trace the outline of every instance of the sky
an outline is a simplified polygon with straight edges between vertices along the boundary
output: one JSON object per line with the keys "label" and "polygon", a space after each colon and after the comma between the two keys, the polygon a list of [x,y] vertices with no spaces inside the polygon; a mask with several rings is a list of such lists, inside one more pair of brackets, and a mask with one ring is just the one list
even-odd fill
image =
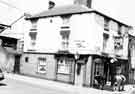
{"label": "sky", "polygon": [[[24,11],[26,13],[35,14],[45,10],[47,10],[48,6],[48,0],[0,0],[0,9],[1,13],[0,18],[0,23],[8,24],[8,25],[10,24],[22,15],[23,15]],[[135,22],[134,20],[135,14],[133,10],[135,7],[135,0],[92,0],[92,8],[93,8],[109,16],[119,20],[120,21],[125,23],[126,24],[130,25],[135,26]],[[73,3],[73,0],[51,0],[54,1],[56,4],[56,6],[61,6],[71,4]],[[5,4],[5,2],[9,4],[10,5]]]}

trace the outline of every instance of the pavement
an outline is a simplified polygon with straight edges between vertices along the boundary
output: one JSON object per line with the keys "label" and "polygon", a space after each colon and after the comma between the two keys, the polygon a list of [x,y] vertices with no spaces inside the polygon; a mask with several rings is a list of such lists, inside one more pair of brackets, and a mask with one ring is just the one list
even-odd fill
{"label": "pavement", "polygon": [[125,87],[125,91],[119,92],[116,91],[116,92],[104,90],[101,90],[88,87],[77,86],[64,83],[54,81],[43,79],[31,77],[26,76],[22,75],[15,74],[11,73],[3,73],[5,74],[5,78],[8,78],[21,81],[32,84],[44,87],[55,88],[59,90],[63,90],[69,92],[69,91],[73,93],[74,94],[135,94],[135,88],[134,88],[135,86],[131,85],[126,85]]}

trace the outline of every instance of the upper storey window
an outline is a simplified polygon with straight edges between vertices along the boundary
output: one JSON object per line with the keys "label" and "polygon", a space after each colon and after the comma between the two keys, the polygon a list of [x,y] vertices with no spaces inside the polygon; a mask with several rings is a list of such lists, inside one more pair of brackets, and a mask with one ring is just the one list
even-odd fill
{"label": "upper storey window", "polygon": [[69,22],[70,24],[70,19],[71,15],[65,15],[61,16],[61,17],[63,21],[61,28],[60,33],[62,40],[61,44],[62,42],[62,49],[64,50],[68,50],[69,41],[70,31],[70,27]]}
{"label": "upper storey window", "polygon": [[129,29],[125,26],[121,26],[121,33],[124,38],[125,35],[125,38],[127,34],[128,36],[128,31]]}
{"label": "upper storey window", "polygon": [[70,23],[70,19],[71,15],[65,15],[61,16],[61,17],[63,21],[63,25],[67,25],[67,27]]}
{"label": "upper storey window", "polygon": [[109,39],[109,34],[105,33],[103,33],[103,51],[106,51],[108,46],[107,46]]}
{"label": "upper storey window", "polygon": [[108,18],[104,18],[104,29],[105,31],[109,31],[109,19]]}
{"label": "upper storey window", "polygon": [[109,22],[110,30],[115,31],[117,32],[118,30],[118,23],[114,21],[110,20],[112,21]]}
{"label": "upper storey window", "polygon": [[121,35],[122,33],[122,25],[120,23],[118,26],[118,35]]}
{"label": "upper storey window", "polygon": [[37,23],[38,19],[33,19],[31,20],[32,28],[31,26],[31,31],[37,30]]}
{"label": "upper storey window", "polygon": [[100,25],[103,29],[104,27],[104,17],[98,14],[95,14],[95,19],[96,23]]}

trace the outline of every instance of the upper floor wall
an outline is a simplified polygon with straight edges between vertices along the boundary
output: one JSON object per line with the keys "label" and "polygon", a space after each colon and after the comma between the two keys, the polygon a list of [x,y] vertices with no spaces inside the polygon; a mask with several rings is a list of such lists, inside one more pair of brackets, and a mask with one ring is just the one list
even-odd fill
{"label": "upper floor wall", "polygon": [[25,36],[24,52],[25,51],[34,50],[40,52],[49,52],[53,53],[58,51],[61,50],[69,50],[74,53],[78,51],[81,53],[89,53],[89,51],[93,51],[95,47],[93,47],[99,43],[101,47],[101,42],[95,43],[97,42],[93,42],[93,40],[99,41],[99,36],[93,36],[96,34],[100,35],[101,34],[93,30],[94,25],[93,14],[87,13],[85,14],[67,15],[68,16],[47,17],[49,18],[40,19],[32,21],[32,25],[31,27]]}
{"label": "upper floor wall", "polygon": [[94,27],[95,25],[95,30],[99,31],[97,32],[102,32],[102,35],[101,35],[103,39],[102,52],[102,53],[106,53],[113,56],[115,55],[125,58],[127,58],[128,54],[128,32],[129,32],[131,28],[130,27],[119,22],[104,16],[103,15],[95,14],[95,23]]}
{"label": "upper floor wall", "polygon": [[65,15],[50,17],[45,18],[33,19],[31,21],[32,26],[29,29],[24,38],[24,51],[34,51],[50,53],[54,53],[60,50],[67,50],[72,53],[89,54],[95,54],[106,53],[112,55],[117,55],[125,57],[127,57],[128,51],[128,35],[129,27],[116,21],[104,16],[94,12],[90,13],[85,13],[79,14]]}

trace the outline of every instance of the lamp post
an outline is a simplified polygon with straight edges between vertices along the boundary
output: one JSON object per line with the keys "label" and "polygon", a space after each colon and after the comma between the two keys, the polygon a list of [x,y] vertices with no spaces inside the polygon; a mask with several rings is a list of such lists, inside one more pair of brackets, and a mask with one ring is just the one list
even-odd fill
{"label": "lamp post", "polygon": [[78,60],[80,56],[78,52],[77,51],[74,55],[75,60],[74,69],[74,82],[73,80],[74,84],[75,84],[79,83],[77,81],[77,70],[78,66],[77,61]]}

